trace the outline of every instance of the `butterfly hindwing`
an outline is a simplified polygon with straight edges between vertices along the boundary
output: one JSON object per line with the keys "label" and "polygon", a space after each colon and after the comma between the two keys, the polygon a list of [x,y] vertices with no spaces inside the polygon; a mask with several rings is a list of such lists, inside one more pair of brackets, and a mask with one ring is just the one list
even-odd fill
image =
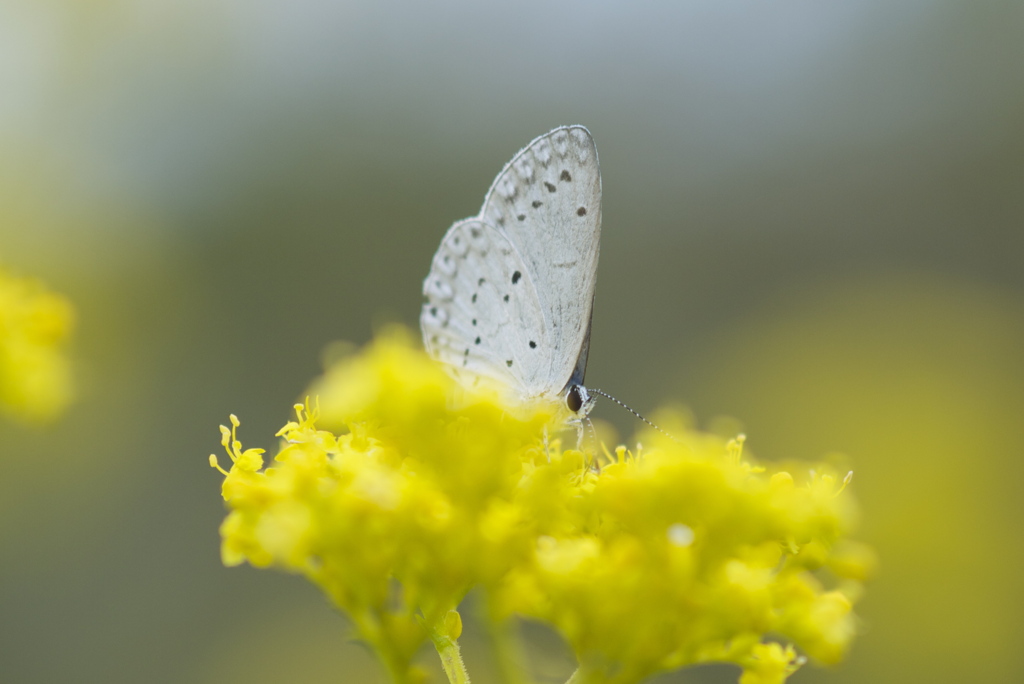
{"label": "butterfly hindwing", "polygon": [[421,325],[427,352],[450,367],[453,373],[468,385],[473,385],[478,376],[490,378],[526,394],[528,387],[537,385],[547,369],[545,353],[550,347],[550,339],[541,314],[542,310],[533,278],[526,264],[506,237],[494,227],[478,219],[467,219],[452,226],[442,241],[424,285],[425,302],[421,315]]}

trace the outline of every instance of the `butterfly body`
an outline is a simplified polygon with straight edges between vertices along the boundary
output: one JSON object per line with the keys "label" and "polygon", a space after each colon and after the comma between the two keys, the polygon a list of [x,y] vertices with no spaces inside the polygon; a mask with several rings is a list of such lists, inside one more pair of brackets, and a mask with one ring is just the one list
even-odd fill
{"label": "butterfly body", "polygon": [[587,359],[599,248],[601,213],[601,182],[596,148],[588,130],[581,126],[560,127],[534,140],[508,163],[492,184],[479,215],[455,223],[444,236],[425,282],[421,326],[427,351],[449,368],[454,376],[470,387],[486,380],[515,392],[521,400],[560,402],[576,415],[585,415],[593,402],[582,383]]}

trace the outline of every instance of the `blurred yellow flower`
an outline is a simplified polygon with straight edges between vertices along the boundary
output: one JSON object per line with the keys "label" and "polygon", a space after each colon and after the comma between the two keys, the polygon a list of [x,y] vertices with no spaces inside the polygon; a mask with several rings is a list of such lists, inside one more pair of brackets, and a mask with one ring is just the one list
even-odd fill
{"label": "blurred yellow flower", "polygon": [[[222,443],[232,462],[221,489],[230,511],[221,528],[224,563],[275,567],[306,575],[352,618],[360,637],[373,647],[395,682],[417,681],[424,675],[411,664],[417,649],[430,638],[452,682],[468,681],[456,644],[463,625],[455,609],[469,590],[479,588],[496,622],[522,615],[552,624],[572,646],[581,664],[571,682],[635,682],[656,673],[701,662],[724,661],[740,665],[744,684],[781,682],[804,661],[791,646],[764,641],[766,633],[796,644],[812,659],[828,663],[839,661],[854,634],[853,604],[869,551],[844,541],[854,514],[851,498],[834,475],[821,468],[799,477],[783,472],[771,474],[742,457],[742,444],[691,432],[679,442],[652,435],[651,448],[594,457],[544,437],[558,432],[558,418],[550,407],[507,407],[499,395],[463,395],[440,366],[412,347],[405,335],[391,334],[330,368],[314,387],[320,407],[297,406],[297,419],[278,432],[283,441],[271,467],[262,470],[262,450],[244,449],[237,438],[238,419],[222,429]],[[832,564],[832,548],[843,548],[842,562]]]}
{"label": "blurred yellow flower", "polygon": [[70,302],[61,295],[48,291],[42,283],[34,279],[18,277],[0,267],[0,407],[14,417],[27,422],[43,422],[53,419],[65,409],[72,397],[72,380],[66,348],[73,326],[74,316]]}

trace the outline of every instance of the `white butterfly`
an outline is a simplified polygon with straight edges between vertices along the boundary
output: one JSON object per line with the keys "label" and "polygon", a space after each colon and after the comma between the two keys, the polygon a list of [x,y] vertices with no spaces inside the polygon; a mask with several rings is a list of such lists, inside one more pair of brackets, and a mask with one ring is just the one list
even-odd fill
{"label": "white butterfly", "polygon": [[601,181],[596,147],[587,128],[566,125],[535,139],[509,162],[491,185],[478,216],[457,222],[445,234],[424,284],[425,303],[421,315],[421,326],[427,353],[446,364],[459,380],[472,387],[485,378],[513,391],[521,400],[562,402],[575,416],[585,417],[594,403],[583,383],[587,359],[598,261],[601,217]]}

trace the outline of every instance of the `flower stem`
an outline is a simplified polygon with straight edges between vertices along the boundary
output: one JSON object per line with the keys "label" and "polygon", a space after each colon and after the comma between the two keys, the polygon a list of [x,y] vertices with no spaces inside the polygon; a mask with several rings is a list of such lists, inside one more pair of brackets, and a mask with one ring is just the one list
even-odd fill
{"label": "flower stem", "polygon": [[357,627],[358,634],[370,647],[384,668],[392,684],[407,684],[411,681],[410,672],[410,665],[408,659],[401,657],[394,644],[380,627],[380,616],[373,615],[371,611],[360,612],[352,611],[352,618]]}
{"label": "flower stem", "polygon": [[470,684],[470,679],[461,656],[460,648],[456,640],[440,634],[432,633],[432,640],[440,657],[443,668],[451,684]]}
{"label": "flower stem", "polygon": [[410,680],[408,667],[402,665],[389,658],[382,658],[385,669],[388,673],[392,684],[407,684]]}
{"label": "flower stem", "polygon": [[598,669],[591,667],[580,665],[572,674],[565,684],[607,684],[608,682],[615,681],[619,682],[624,681],[628,682],[637,681],[633,679],[610,679]]}

